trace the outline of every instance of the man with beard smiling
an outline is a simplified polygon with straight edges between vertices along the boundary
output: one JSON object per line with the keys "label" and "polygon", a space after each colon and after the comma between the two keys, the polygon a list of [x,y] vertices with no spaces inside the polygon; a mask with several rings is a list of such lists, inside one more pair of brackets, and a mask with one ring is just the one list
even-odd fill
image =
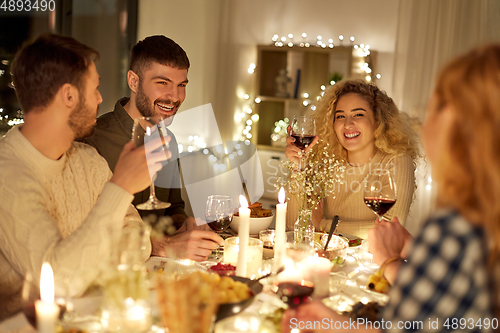
{"label": "man with beard smiling", "polygon": [[[29,271],[34,276],[35,282],[39,279],[42,263],[49,262],[54,272],[56,292],[61,292],[65,284],[63,280],[68,279],[70,296],[80,295],[96,278],[111,257],[112,250],[118,246],[111,236],[120,235],[122,228],[139,228],[142,221],[131,203],[134,194],[150,185],[149,169],[158,170],[162,167],[161,162],[167,157],[163,151],[146,157],[146,153],[162,146],[159,140],[143,148],[135,148],[133,142],[128,142],[121,151],[113,176],[106,162],[93,148],[73,140],[92,134],[99,104],[103,101],[98,89],[100,79],[93,61],[99,56],[96,51],[68,37],[53,35],[44,35],[22,48],[15,57],[11,67],[16,94],[24,112],[24,123],[14,127],[0,141],[0,278],[0,320],[21,310],[21,292],[24,278]],[[147,245],[141,259],[146,260],[151,253]]]}
{"label": "man with beard smiling", "polygon": [[[130,141],[134,119],[139,117],[160,116],[172,120],[185,98],[188,81],[187,76],[190,63],[184,50],[172,40],[164,36],[157,35],[148,37],[138,43],[132,48],[130,66],[127,77],[128,85],[131,91],[130,98],[122,98],[116,103],[113,111],[98,117],[95,134],[85,142],[95,147],[98,151],[107,161],[113,171],[119,154],[125,144]],[[222,238],[210,231],[206,224],[199,227],[193,217],[188,217],[184,210],[185,204],[181,197],[177,142],[173,134],[167,131],[171,138],[170,147],[173,157],[167,163],[157,177],[155,189],[157,198],[162,201],[172,203],[165,211],[154,212],[158,214],[171,216],[178,230],[175,236],[166,236],[162,239],[152,238],[152,254],[201,261],[205,260],[218,245],[223,243]],[[136,194],[133,203],[136,205],[146,201],[149,197],[149,188]],[[149,215],[152,211],[141,211],[143,216]]]}

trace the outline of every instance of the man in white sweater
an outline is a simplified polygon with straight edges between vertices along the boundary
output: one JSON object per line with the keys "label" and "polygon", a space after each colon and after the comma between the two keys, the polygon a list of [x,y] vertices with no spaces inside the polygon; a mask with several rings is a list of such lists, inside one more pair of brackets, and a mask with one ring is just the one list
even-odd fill
{"label": "man in white sweater", "polygon": [[155,172],[161,168],[161,162],[170,156],[170,152],[149,154],[146,161],[145,149],[150,150],[160,147],[160,142],[148,147],[135,148],[133,141],[124,146],[113,175],[104,159],[91,147],[73,140],[92,134],[99,104],[103,101],[98,89],[100,79],[93,61],[98,55],[96,51],[68,37],[46,35],[27,45],[17,54],[11,69],[17,96],[24,112],[24,124],[11,129],[0,142],[0,320],[21,310],[21,293],[23,278],[30,271],[38,282],[42,263],[48,261],[54,270],[56,289],[63,286],[62,279],[69,279],[71,295],[81,294],[98,275],[103,262],[109,259],[113,246],[111,239],[120,234],[123,227],[137,227],[142,221],[131,204],[133,194],[146,188],[151,183],[148,168]]}

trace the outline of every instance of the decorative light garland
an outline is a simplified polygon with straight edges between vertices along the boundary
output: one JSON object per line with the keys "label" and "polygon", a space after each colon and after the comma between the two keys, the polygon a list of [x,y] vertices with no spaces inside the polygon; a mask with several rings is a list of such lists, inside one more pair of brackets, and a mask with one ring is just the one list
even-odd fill
{"label": "decorative light garland", "polygon": [[[331,48],[344,46],[344,36],[339,34],[337,45],[332,38],[325,40],[322,35],[317,35],[315,43],[307,40],[307,33],[302,33],[302,40],[295,43],[293,33],[286,36],[281,36],[274,34],[272,38],[272,44],[276,47],[280,48],[286,46],[290,48],[295,47],[312,47]],[[358,63],[358,67],[355,71],[355,73],[363,75],[365,80],[369,82],[372,81],[372,71],[368,58],[370,54],[370,45],[359,44],[354,44],[355,37],[350,35],[349,40],[350,44],[353,48],[353,56],[359,59]],[[235,115],[235,120],[239,122],[243,121],[244,127],[240,135],[240,140],[248,140],[252,138],[252,125],[259,120],[259,115],[254,113],[253,107],[261,102],[261,98],[257,97],[252,100],[254,101],[244,107],[245,112],[241,112]],[[288,125],[288,118],[275,123],[275,128],[271,138],[274,142],[282,139],[280,134],[283,134],[283,127],[286,122],[285,132]],[[302,106],[309,107],[313,110],[317,109],[310,97],[309,93],[305,92],[301,95],[303,97]],[[248,74],[254,74],[256,67],[255,63],[250,63],[248,70]],[[316,102],[325,94],[326,86],[322,84],[320,96],[316,96]],[[242,95],[244,100],[250,100],[250,95],[246,93]],[[376,79],[381,79],[381,74],[377,73],[375,76]],[[328,84],[334,85],[337,81],[331,80]]]}

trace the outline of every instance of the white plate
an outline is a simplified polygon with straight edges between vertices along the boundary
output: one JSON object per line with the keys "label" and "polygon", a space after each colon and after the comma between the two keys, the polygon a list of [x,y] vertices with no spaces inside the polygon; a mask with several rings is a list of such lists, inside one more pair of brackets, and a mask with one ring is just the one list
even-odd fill
{"label": "white plate", "polygon": [[179,260],[163,257],[152,256],[145,264],[146,268],[151,272],[153,271],[157,271],[161,269],[165,272],[170,273],[176,273],[183,274],[201,270],[205,271],[208,269],[199,263],[188,259]]}

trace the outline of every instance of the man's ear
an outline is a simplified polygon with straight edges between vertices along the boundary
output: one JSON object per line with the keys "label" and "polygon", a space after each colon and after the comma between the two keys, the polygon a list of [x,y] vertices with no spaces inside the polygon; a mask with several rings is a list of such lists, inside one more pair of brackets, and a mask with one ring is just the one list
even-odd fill
{"label": "man's ear", "polygon": [[79,97],[79,93],[77,88],[69,83],[65,83],[59,90],[58,94],[60,97],[64,105],[69,108],[72,109],[77,105]]}
{"label": "man's ear", "polygon": [[139,77],[136,73],[131,70],[129,70],[127,74],[127,79],[129,87],[130,88],[132,92],[137,93],[139,82]]}

